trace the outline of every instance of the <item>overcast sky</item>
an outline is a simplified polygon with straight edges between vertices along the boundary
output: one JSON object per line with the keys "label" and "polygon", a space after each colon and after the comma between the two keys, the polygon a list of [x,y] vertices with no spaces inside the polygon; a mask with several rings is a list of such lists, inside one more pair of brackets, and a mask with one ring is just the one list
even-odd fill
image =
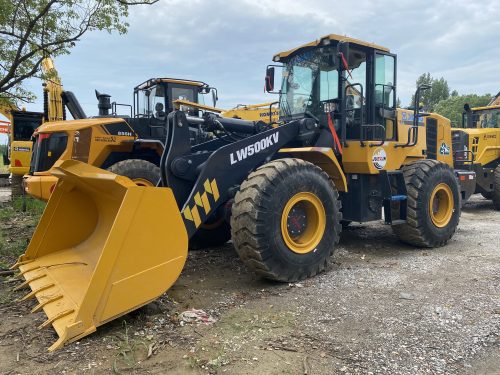
{"label": "overcast sky", "polygon": [[[88,115],[95,115],[97,111],[94,89],[110,94],[116,102],[131,103],[133,87],[151,77],[170,77],[202,80],[219,89],[219,107],[228,108],[240,103],[253,103],[275,99],[273,95],[263,93],[263,79],[266,65],[270,63],[274,54],[313,40],[330,33],[344,34],[385,46],[398,55],[398,94],[404,106],[408,104],[415,87],[415,80],[421,73],[428,72],[435,78],[445,77],[451,88],[461,93],[494,94],[500,91],[500,41],[500,0],[474,1],[470,0],[414,1],[368,0],[346,1],[322,0],[295,1],[291,0],[234,0],[230,1],[162,0],[152,6],[137,6],[131,8],[128,33],[124,35],[101,33],[86,34],[69,55],[58,57],[55,62],[65,88],[75,93]],[[28,87],[40,97],[36,103],[26,106],[32,110],[42,110],[40,81],[31,80]]]}

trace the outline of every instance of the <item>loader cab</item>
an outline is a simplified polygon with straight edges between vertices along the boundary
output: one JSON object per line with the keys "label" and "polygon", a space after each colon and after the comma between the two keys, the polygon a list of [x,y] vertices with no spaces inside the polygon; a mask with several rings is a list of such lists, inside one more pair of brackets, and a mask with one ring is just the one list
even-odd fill
{"label": "loader cab", "polygon": [[[198,81],[194,81],[163,78],[158,79],[151,79],[134,88],[134,117],[139,118],[158,118],[165,117],[159,112],[159,108],[163,106],[163,111],[167,114],[174,110],[174,101],[180,99],[199,104],[216,105],[216,95],[208,95],[216,92],[215,88],[210,87],[205,83]],[[198,115],[196,110],[190,108],[185,110],[191,115]],[[211,99],[214,103],[209,103]]]}
{"label": "loader cab", "polygon": [[[216,89],[203,82],[199,81],[184,80],[167,78],[151,79],[139,85],[134,88],[134,94],[133,117],[130,122],[132,126],[138,133],[140,138],[146,138],[150,137],[163,139],[165,135],[165,128],[167,115],[174,110],[174,102],[179,99],[198,104],[206,105],[206,103],[215,105],[217,100]],[[191,116],[200,116],[201,114],[198,109],[180,105],[180,110]]]}
{"label": "loader cab", "polygon": [[500,128],[500,104],[495,106],[487,107],[482,107],[469,109],[464,111],[462,119],[463,128],[478,129],[496,129]]}
{"label": "loader cab", "polygon": [[336,35],[329,35],[317,41],[295,49],[277,54],[273,61],[283,63],[283,69],[280,96],[280,113],[282,120],[288,121],[292,119],[308,116],[317,117],[323,128],[327,128],[330,120],[343,143],[353,140],[361,141],[394,140],[397,136],[396,95],[396,56],[383,47]]}

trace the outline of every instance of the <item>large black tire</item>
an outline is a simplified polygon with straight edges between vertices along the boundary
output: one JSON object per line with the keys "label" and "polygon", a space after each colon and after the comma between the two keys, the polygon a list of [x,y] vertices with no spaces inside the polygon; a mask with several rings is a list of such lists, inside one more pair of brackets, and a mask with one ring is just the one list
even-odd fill
{"label": "large black tire", "polygon": [[[233,245],[243,262],[257,273],[269,279],[287,282],[292,282],[316,275],[328,266],[341,232],[341,203],[334,185],[325,172],[311,163],[298,159],[287,158],[269,162],[250,174],[246,181],[242,183],[232,206],[231,224]],[[290,232],[290,223],[293,223],[295,231]]]}
{"label": "large black tire", "polygon": [[109,167],[108,170],[116,174],[128,177],[138,185],[141,186],[156,186],[156,185],[160,179],[160,168],[154,164],[145,160],[137,159],[130,159],[118,162]]}
{"label": "large black tire", "polygon": [[[453,235],[459,222],[461,205],[460,198],[460,191],[457,180],[452,169],[446,164],[433,160],[420,160],[404,166],[403,172],[407,190],[407,219],[406,223],[392,226],[394,231],[401,241],[417,247],[439,247],[445,245]],[[434,215],[435,201],[437,204],[437,211]],[[435,193],[432,208],[430,201]],[[450,192],[447,201],[446,191]],[[439,217],[442,208],[443,215]],[[443,194],[442,199],[439,197]]]}
{"label": "large black tire", "polygon": [[500,165],[499,165],[495,168],[494,173],[494,178],[493,189],[492,198],[494,207],[496,210],[500,210]]}
{"label": "large black tire", "polygon": [[189,249],[194,250],[211,247],[219,247],[223,245],[228,242],[231,238],[231,229],[229,224],[224,218],[220,218],[216,217],[212,221],[208,221],[206,224],[202,224],[198,229],[195,235],[190,239],[189,244]]}

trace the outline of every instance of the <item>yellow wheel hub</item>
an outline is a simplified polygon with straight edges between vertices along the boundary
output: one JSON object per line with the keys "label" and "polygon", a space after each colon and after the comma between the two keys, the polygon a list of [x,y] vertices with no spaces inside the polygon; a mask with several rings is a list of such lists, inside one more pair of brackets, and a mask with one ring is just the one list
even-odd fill
{"label": "yellow wheel hub", "polygon": [[324,207],[321,201],[315,194],[308,192],[302,192],[293,196],[286,204],[282,213],[281,220],[281,228],[282,236],[287,247],[295,253],[304,254],[315,250],[323,237],[326,225],[326,216]]}
{"label": "yellow wheel hub", "polygon": [[152,187],[156,186],[153,183],[146,179],[140,178],[136,178],[132,180],[136,185],[141,186]]}
{"label": "yellow wheel hub", "polygon": [[453,196],[451,188],[445,183],[439,183],[433,190],[430,197],[429,206],[429,210],[430,216],[432,221],[435,226],[441,228],[446,226],[450,222],[452,215],[454,206],[453,201]]}

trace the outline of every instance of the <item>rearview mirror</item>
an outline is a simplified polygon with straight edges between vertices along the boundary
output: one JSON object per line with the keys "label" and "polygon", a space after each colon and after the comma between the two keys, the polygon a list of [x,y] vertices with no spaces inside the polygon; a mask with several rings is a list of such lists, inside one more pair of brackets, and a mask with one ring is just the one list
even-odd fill
{"label": "rearview mirror", "polygon": [[266,71],[265,84],[265,90],[268,92],[270,92],[274,91],[274,75],[275,71],[274,67],[270,66],[271,67],[267,67]]}

